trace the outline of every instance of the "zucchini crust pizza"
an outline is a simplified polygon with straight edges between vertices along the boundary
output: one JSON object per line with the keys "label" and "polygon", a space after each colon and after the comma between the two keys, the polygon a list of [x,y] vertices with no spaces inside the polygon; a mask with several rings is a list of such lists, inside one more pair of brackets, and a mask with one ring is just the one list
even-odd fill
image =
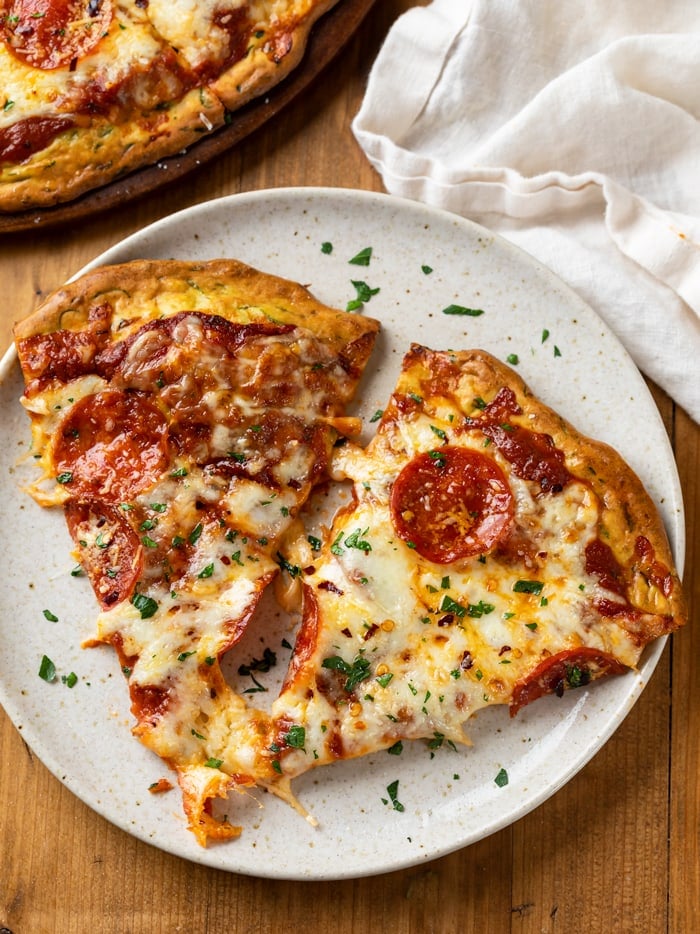
{"label": "zucchini crust pizza", "polygon": [[212,797],[258,784],[288,795],[265,751],[268,721],[230,688],[220,670],[220,659],[245,634],[263,591],[280,572],[282,539],[314,486],[325,479],[336,439],[359,430],[360,420],[344,415],[373,346],[379,325],[370,318],[326,308],[301,287],[230,260],[204,262],[142,261],[100,268],[59,290],[15,330],[16,343],[26,386],[23,401],[32,423],[32,452],[42,473],[30,491],[41,505],[63,507],[78,561],[88,576],[101,610],[93,643],[113,644],[128,680],[137,737],[177,772],[190,825],[200,840],[237,835],[238,828],[209,818],[207,804]]}
{"label": "zucchini crust pizza", "polygon": [[[544,694],[556,694],[635,667],[646,644],[684,624],[685,601],[660,517],[637,476],[613,449],[585,437],[537,399],[512,369],[483,351],[438,352],[416,345],[405,356],[400,377],[373,438],[365,450],[349,444],[335,452],[334,477],[353,481],[352,499],[338,512],[319,551],[300,540],[296,560],[302,570],[303,617],[287,680],[272,709],[285,776],[340,759],[353,758],[408,740],[423,739],[432,744],[469,742],[462,725],[483,707],[507,704],[511,715]],[[304,750],[285,748],[283,737],[291,731],[305,732]]]}
{"label": "zucchini crust pizza", "polygon": [[[137,737],[176,772],[190,828],[200,843],[237,836],[242,828],[216,818],[213,800],[259,787],[281,797],[312,821],[292,791],[295,778],[319,766],[366,755],[408,740],[469,744],[463,725],[484,706],[506,705],[512,715],[544,694],[557,694],[636,667],[646,644],[684,624],[686,605],[661,519],[638,477],[612,448],[585,437],[533,395],[515,371],[484,351],[439,351],[412,345],[371,442],[359,445],[360,421],[345,414],[371,353],[379,325],[370,318],[321,306],[304,288],[227,259],[208,262],[144,261],[97,269],[53,294],[15,332],[40,477],[29,491],[40,505],[63,507],[78,559],[89,577],[100,607],[93,644],[112,644],[127,675]],[[220,663],[246,632],[257,632],[259,598],[274,580],[302,615],[286,677],[268,709],[259,709],[229,684]],[[344,489],[351,491],[328,526],[318,531],[303,508],[316,489]]]}
{"label": "zucchini crust pizza", "polygon": [[0,180],[0,212],[11,212],[63,203],[139,168],[175,154],[225,125],[230,114],[282,81],[302,60],[311,28],[338,0],[97,0],[0,0]]}

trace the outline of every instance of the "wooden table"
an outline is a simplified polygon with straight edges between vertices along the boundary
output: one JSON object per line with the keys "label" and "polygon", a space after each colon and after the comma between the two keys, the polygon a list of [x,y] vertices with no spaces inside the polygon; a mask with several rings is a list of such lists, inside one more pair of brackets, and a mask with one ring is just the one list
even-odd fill
{"label": "wooden table", "polygon": [[[273,882],[229,874],[185,862],[130,837],[87,808],[48,773],[0,710],[0,929],[3,933],[148,934],[179,931],[272,934],[293,930],[342,934],[359,931],[504,934],[569,931],[691,934],[700,930],[700,678],[700,631],[692,625],[670,640],[651,682],[621,728],[582,772],[548,801],[517,823],[470,847],[427,864],[373,878],[335,883]],[[174,187],[68,230],[14,234],[0,241],[0,280],[3,294],[0,345],[9,345],[12,322],[28,313],[37,300],[106,248],[165,214],[224,194],[278,186],[317,185],[382,190],[381,182],[354,141],[349,126],[361,100],[368,70],[392,21],[416,0],[381,0],[342,55],[308,93],[232,151]],[[700,548],[699,502],[700,429],[660,391],[651,387],[673,444],[684,492],[689,529],[685,579],[691,604],[698,605]]]}

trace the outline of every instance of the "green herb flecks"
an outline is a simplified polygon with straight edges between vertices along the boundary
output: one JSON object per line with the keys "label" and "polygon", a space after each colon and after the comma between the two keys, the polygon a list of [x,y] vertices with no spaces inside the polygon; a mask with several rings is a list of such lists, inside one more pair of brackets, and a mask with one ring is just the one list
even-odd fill
{"label": "green herb flecks", "polygon": [[349,260],[350,264],[361,266],[369,266],[372,257],[373,247],[365,247]]}
{"label": "green herb flecks", "polygon": [[446,315],[459,316],[478,317],[484,314],[484,309],[477,309],[455,304],[451,304],[443,309],[442,308],[442,313]]}
{"label": "green herb flecks", "polygon": [[361,655],[357,655],[351,664],[347,662],[340,656],[333,656],[325,658],[322,663],[322,668],[338,671],[346,676],[346,680],[344,684],[344,689],[347,693],[351,693],[358,684],[370,677],[370,664],[368,659]]}

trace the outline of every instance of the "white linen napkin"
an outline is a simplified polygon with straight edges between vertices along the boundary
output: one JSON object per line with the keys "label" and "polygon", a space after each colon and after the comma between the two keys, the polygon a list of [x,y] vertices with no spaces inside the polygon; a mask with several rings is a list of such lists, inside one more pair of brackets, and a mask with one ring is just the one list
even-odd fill
{"label": "white linen napkin", "polygon": [[696,0],[585,0],[434,0],[430,5],[411,9],[394,23],[370,74],[365,97],[352,125],[355,137],[379,173],[388,192],[433,204],[465,216],[508,238],[554,271],[595,309],[622,341],[640,369],[670,394],[696,421],[700,421],[700,2]]}

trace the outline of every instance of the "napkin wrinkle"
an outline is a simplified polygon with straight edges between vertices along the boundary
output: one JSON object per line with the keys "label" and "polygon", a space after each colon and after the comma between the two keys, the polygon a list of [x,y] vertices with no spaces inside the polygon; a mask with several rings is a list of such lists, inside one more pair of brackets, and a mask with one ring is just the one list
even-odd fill
{"label": "napkin wrinkle", "polygon": [[370,73],[365,98],[352,124],[355,137],[391,192],[459,213],[503,235],[554,271],[592,306],[618,336],[640,368],[700,422],[700,381],[695,363],[700,348],[700,5],[691,0],[668,0],[663,9],[627,0],[589,0],[584,9],[572,0],[464,0],[434,0],[430,5],[411,9],[395,22]]}

